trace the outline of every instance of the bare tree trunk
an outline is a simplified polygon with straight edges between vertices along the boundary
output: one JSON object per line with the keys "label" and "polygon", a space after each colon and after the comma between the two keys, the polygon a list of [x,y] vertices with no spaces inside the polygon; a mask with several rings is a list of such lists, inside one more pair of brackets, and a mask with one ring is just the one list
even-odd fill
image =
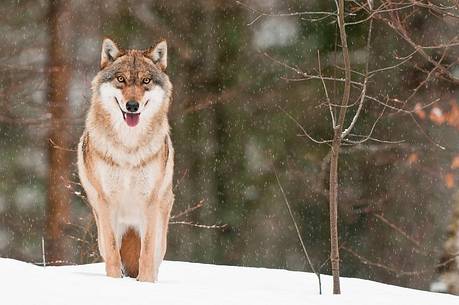
{"label": "bare tree trunk", "polygon": [[46,222],[45,232],[46,242],[46,260],[50,262],[54,262],[65,258],[65,244],[63,240],[63,231],[65,223],[69,221],[69,207],[70,195],[68,191],[65,187],[65,181],[69,178],[70,163],[69,152],[55,147],[69,147],[68,125],[66,127],[66,120],[69,115],[68,106],[68,93],[71,74],[69,65],[67,61],[69,57],[64,47],[66,37],[64,31],[65,24],[69,22],[68,17],[69,17],[65,7],[67,5],[65,1],[51,0],[49,4],[49,33],[50,37],[48,53],[48,72],[49,78],[47,95],[51,117],[48,139],[49,168],[48,179],[48,190]]}
{"label": "bare tree trunk", "polygon": [[340,278],[339,255],[338,232],[337,224],[338,212],[338,200],[337,196],[338,190],[338,164],[340,144],[340,140],[335,137],[335,140],[333,141],[330,167],[329,208],[330,218],[330,235],[331,247],[330,256],[331,266],[333,278],[333,294],[340,294]]}
{"label": "bare tree trunk", "polygon": [[339,186],[338,177],[338,169],[339,153],[342,141],[342,133],[346,115],[347,105],[349,101],[351,80],[351,72],[349,52],[347,44],[347,37],[344,20],[344,0],[339,0],[338,5],[338,22],[344,63],[345,65],[345,79],[344,90],[340,107],[337,124],[334,128],[334,134],[331,151],[330,168],[329,204],[330,208],[330,237],[331,247],[330,256],[333,279],[333,294],[340,294],[340,269],[338,235],[338,227],[337,223],[338,215],[338,190]]}

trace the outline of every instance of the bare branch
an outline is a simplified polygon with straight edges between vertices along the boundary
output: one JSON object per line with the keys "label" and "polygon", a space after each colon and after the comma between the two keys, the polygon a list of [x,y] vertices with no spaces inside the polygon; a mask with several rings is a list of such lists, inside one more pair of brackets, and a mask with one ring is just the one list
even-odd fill
{"label": "bare branch", "polygon": [[[408,110],[393,106],[388,104],[389,103],[384,102],[377,98],[372,96],[366,95],[366,98],[375,102],[389,109],[396,111],[397,113],[400,112],[406,114],[412,114],[418,111],[429,107],[438,102],[440,99],[438,98],[427,104],[417,108],[413,108],[412,110]],[[393,99],[387,98],[385,99],[395,101],[402,103],[404,102],[397,99],[391,98]]]}
{"label": "bare branch", "polygon": [[[341,41],[345,73],[344,90],[341,103],[341,106],[346,106],[349,102],[351,86],[352,81],[351,76],[351,67],[349,51],[347,41],[347,34],[345,29],[344,18],[344,0],[340,0],[337,6],[338,12],[338,22]],[[339,134],[341,137],[341,131],[343,127],[346,114],[346,108],[344,107],[339,110],[338,123],[337,127],[339,130]]]}
{"label": "bare branch", "polygon": [[204,199],[201,199],[198,203],[193,206],[182,211],[176,214],[171,216],[170,218],[171,220],[174,219],[179,218],[183,216],[187,215],[196,210],[204,206]]}
{"label": "bare branch", "polygon": [[441,263],[433,265],[432,267],[427,269],[416,271],[404,271],[399,268],[388,266],[384,264],[377,262],[371,260],[359,254],[355,251],[349,248],[343,246],[341,248],[350,254],[355,257],[362,263],[366,265],[376,267],[384,270],[395,275],[397,278],[403,276],[418,276],[422,274],[429,273],[433,270],[444,266],[455,260],[459,255],[459,253],[454,254],[447,260]]}
{"label": "bare branch", "polygon": [[371,129],[367,136],[366,136],[361,140],[357,141],[353,141],[348,139],[345,141],[353,144],[361,144],[373,138],[371,137],[379,121],[382,117],[385,111],[385,109],[384,107],[380,114],[374,122]]}
{"label": "bare branch", "polygon": [[[386,9],[382,9],[380,8],[384,6],[384,3],[380,5],[379,8],[373,11],[365,18],[361,20],[350,22],[346,22],[345,26],[354,25],[355,25],[366,22],[369,20],[372,20],[376,14],[398,11],[405,9],[410,8],[414,6],[414,4],[411,4],[404,6],[396,8]],[[352,2],[357,3],[356,1],[352,1]]]}
{"label": "bare branch", "polygon": [[217,224],[211,225],[207,225],[196,223],[185,221],[172,221],[168,223],[172,225],[178,224],[179,225],[185,225],[199,228],[208,229],[217,229],[222,230],[228,227],[228,225],[226,224],[219,225]]}
{"label": "bare branch", "polygon": [[[333,77],[325,76],[312,75],[302,71],[299,69],[295,67],[289,65],[269,55],[268,53],[264,52],[263,55],[274,62],[302,76],[302,78],[295,78],[297,79],[288,78],[284,77],[283,79],[289,81],[302,81],[314,79],[317,80],[324,80],[331,81],[346,82],[346,78],[337,78]],[[363,83],[358,82],[354,81],[351,80],[351,84],[363,87]]]}
{"label": "bare branch", "polygon": [[400,144],[405,143],[405,140],[388,140],[380,139],[373,137],[369,135],[363,135],[353,134],[349,134],[349,136],[351,136],[359,138],[363,138],[364,140],[355,141],[353,140],[348,139],[344,140],[347,142],[345,144],[355,145],[359,145],[364,143],[368,141],[376,142],[381,143],[394,145],[392,144]]}
{"label": "bare branch", "polygon": [[[434,67],[434,68],[430,70],[427,74],[426,78],[421,82],[418,85],[413,91],[410,96],[407,97],[403,103],[403,105],[402,107],[406,105],[418,92],[430,79],[432,75],[438,68],[439,67]],[[445,49],[438,63],[441,64],[445,57],[448,49]]]}
{"label": "bare branch", "polygon": [[385,17],[380,16],[377,18],[383,21],[396,33],[403,39],[419,54],[426,60],[433,65],[450,81],[455,84],[459,84],[459,79],[455,78],[447,68],[442,65],[426,53],[425,49],[448,48],[448,47],[457,45],[457,37],[453,38],[453,40],[446,44],[437,45],[433,46],[422,46],[413,41],[406,30],[404,26],[398,18],[393,18],[390,20]]}
{"label": "bare branch", "polygon": [[351,132],[355,125],[358,119],[363,106],[366,94],[368,78],[369,62],[370,55],[371,51],[371,38],[372,32],[373,20],[371,20],[370,23],[368,32],[367,43],[367,57],[365,67],[365,72],[364,79],[363,83],[364,85],[362,89],[360,101],[358,108],[349,126],[342,132],[341,137],[343,139]]}
{"label": "bare branch", "polygon": [[412,59],[414,54],[418,51],[415,51],[410,54],[409,55],[402,58],[401,59],[402,61],[394,65],[378,69],[373,70],[369,72],[369,75],[373,75],[377,73],[389,70],[394,69],[401,66]]}
{"label": "bare branch", "polygon": [[287,197],[281,184],[275,168],[274,167],[274,172],[277,182],[282,194],[285,203],[289,213],[291,219],[293,223],[299,240],[303,250],[305,256],[311,269],[316,275],[318,277],[319,289],[319,294],[322,294],[320,273],[316,271],[308,253],[302,238],[299,228],[295,219],[289,203]]}
{"label": "bare branch", "polygon": [[418,249],[420,246],[420,242],[415,239],[409,235],[403,230],[399,227],[391,222],[381,214],[374,213],[371,215],[373,215],[378,219],[387,225],[394,230],[399,233],[409,241],[412,242]]}
{"label": "bare branch", "polygon": [[185,169],[183,172],[182,176],[178,179],[174,187],[174,190],[179,186],[188,174],[189,170],[188,172],[188,169]]}
{"label": "bare branch", "polygon": [[294,121],[296,125],[300,128],[305,136],[317,144],[324,144],[329,143],[332,141],[330,140],[317,140],[311,136],[309,134],[297,120],[289,113],[286,110],[279,106],[276,106],[280,109],[293,121]]}
{"label": "bare branch", "polygon": [[321,69],[320,52],[321,51],[317,50],[318,64],[319,77],[320,77],[324,90],[324,91],[326,98],[326,102],[328,106],[332,122],[333,131],[336,127],[336,125],[334,113],[332,108],[329,96],[327,87],[323,78],[322,75]]}
{"label": "bare branch", "polygon": [[283,13],[267,13],[260,10],[254,8],[240,1],[235,1],[235,3],[248,9],[254,13],[258,14],[252,21],[247,24],[249,26],[253,25],[255,23],[260,19],[263,17],[291,17],[298,16],[313,15],[311,16],[323,15],[323,17],[321,18],[315,18],[313,19],[314,21],[332,16],[336,16],[336,13],[329,12],[323,11],[305,11],[301,12]]}
{"label": "bare branch", "polygon": [[428,141],[430,142],[434,145],[442,150],[446,150],[446,147],[443,146],[438,143],[435,142],[427,133],[419,123],[416,119],[412,112],[411,114],[410,112],[410,116],[415,123],[418,128]]}
{"label": "bare branch", "polygon": [[342,249],[358,259],[359,259],[359,261],[366,265],[380,268],[393,274],[397,277],[404,276],[413,276],[428,272],[430,272],[426,270],[424,271],[404,271],[399,269],[401,268],[396,268],[385,265],[381,263],[372,261],[362,256],[351,249],[346,247],[342,247]]}
{"label": "bare branch", "polygon": [[48,139],[54,149],[57,149],[70,152],[75,152],[78,150],[74,149],[66,148],[58,145],[50,138]]}

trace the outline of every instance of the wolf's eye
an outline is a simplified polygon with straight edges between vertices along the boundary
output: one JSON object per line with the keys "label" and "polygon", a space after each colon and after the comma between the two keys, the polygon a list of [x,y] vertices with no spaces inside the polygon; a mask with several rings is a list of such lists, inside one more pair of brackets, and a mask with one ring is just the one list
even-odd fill
{"label": "wolf's eye", "polygon": [[122,76],[118,76],[117,79],[117,81],[121,83],[125,82],[125,78]]}
{"label": "wolf's eye", "polygon": [[144,84],[149,84],[151,81],[151,79],[149,78],[144,78],[143,81]]}

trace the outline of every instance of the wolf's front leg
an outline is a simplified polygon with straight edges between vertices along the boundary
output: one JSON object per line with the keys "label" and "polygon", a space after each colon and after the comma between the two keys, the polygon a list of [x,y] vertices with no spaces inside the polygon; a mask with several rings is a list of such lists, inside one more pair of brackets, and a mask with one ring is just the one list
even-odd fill
{"label": "wolf's front leg", "polygon": [[161,263],[164,259],[167,248],[167,239],[168,231],[170,216],[171,211],[173,202],[173,195],[172,195],[165,201],[165,205],[163,207],[162,213],[163,221],[163,225],[162,246],[162,250],[160,262]]}
{"label": "wolf's front leg", "polygon": [[107,276],[117,278],[121,277],[121,261],[120,254],[115,235],[112,225],[110,217],[109,209],[103,207],[102,211],[98,211],[98,219],[97,223],[98,227],[99,237],[101,240],[99,246],[103,248],[103,256],[105,263],[106,272]]}
{"label": "wolf's front leg", "polygon": [[158,276],[159,266],[162,260],[163,252],[163,237],[166,230],[167,232],[167,219],[164,218],[165,214],[159,206],[148,207],[148,212],[146,216],[146,226],[141,241],[141,247],[139,263],[139,274],[137,278],[140,281],[157,282]]}

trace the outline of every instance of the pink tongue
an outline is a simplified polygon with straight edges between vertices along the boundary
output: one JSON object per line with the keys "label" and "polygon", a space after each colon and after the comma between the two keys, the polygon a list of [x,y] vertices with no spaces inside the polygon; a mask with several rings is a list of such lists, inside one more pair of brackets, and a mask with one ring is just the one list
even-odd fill
{"label": "pink tongue", "polygon": [[140,114],[136,114],[126,113],[124,118],[128,126],[133,127],[137,125],[139,121]]}

